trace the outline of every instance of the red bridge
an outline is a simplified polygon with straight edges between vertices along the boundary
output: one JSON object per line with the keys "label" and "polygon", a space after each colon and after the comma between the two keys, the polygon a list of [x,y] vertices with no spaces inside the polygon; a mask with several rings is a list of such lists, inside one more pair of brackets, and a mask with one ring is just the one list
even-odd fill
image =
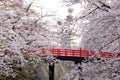
{"label": "red bridge", "polygon": [[[40,50],[40,54],[43,55],[52,55],[61,60],[69,60],[74,61],[77,65],[77,63],[81,63],[84,59],[86,57],[87,58],[93,56],[98,58],[99,60],[102,56],[102,58],[109,58],[120,57],[120,52],[118,53],[104,52],[99,52],[97,57],[96,55],[96,52],[95,51],[83,50],[82,49],[78,50],[70,49],[47,49],[43,48],[41,49]],[[49,63],[49,80],[54,80],[54,69],[55,65],[54,64],[50,65]],[[31,52],[32,52],[32,53],[36,51],[34,50],[30,50],[30,49],[26,51]],[[48,50],[50,53],[47,53]],[[81,67],[78,68],[81,69]]]}
{"label": "red bridge", "polygon": [[[45,55],[47,55],[46,51],[48,51],[46,50],[50,51],[50,55],[56,56],[60,56],[71,57],[79,57],[77,58],[82,57],[89,57],[97,55],[96,54],[96,52],[95,51],[87,50],[79,49],[81,50],[67,49],[53,49],[55,48],[51,49],[47,49],[43,48],[41,49],[40,50],[40,54]],[[106,58],[119,57],[120,57],[120,52],[116,53],[106,52],[100,52],[98,56],[96,57],[100,58],[101,57]],[[26,50],[29,52],[33,52],[36,50]]]}

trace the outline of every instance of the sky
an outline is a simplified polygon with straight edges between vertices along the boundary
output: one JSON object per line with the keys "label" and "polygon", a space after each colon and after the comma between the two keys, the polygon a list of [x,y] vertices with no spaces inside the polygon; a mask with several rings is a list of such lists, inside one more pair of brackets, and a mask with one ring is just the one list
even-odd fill
{"label": "sky", "polygon": [[59,1],[61,0],[33,0],[35,1],[31,0],[25,0],[25,4],[27,4],[27,5],[31,3],[32,1],[33,3],[31,8],[35,10],[36,12],[40,13],[42,8],[43,10],[43,12],[46,13],[46,12],[50,13],[51,12],[58,15],[63,18],[64,18],[67,13],[68,15],[67,9],[68,8],[64,6],[63,8],[62,5]]}
{"label": "sky", "polygon": [[[44,13],[48,12],[49,14],[51,12],[55,14],[61,18],[62,18],[62,19],[66,17],[66,15],[68,15],[69,14],[67,10],[68,10],[68,7],[62,5],[64,4],[61,2],[59,2],[63,0],[34,0],[32,7],[30,7],[36,11],[36,12],[40,13],[41,8],[42,8]],[[77,4],[71,7],[74,9],[74,10],[72,14],[75,15],[76,15],[80,12],[77,11],[83,10],[82,9],[79,4]],[[33,0],[25,0],[27,4],[30,4]]]}

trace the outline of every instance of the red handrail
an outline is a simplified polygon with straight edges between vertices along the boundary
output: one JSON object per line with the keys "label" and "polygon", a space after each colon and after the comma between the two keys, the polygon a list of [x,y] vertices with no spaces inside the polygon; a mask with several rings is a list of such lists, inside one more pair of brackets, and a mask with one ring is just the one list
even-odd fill
{"label": "red handrail", "polygon": [[[95,56],[96,52],[95,51],[87,50],[79,49],[81,50],[67,49],[54,49],[56,48],[50,49],[51,50],[43,48],[41,49],[40,50],[40,54],[43,55],[47,55],[46,52],[46,50],[49,50],[51,52],[51,55],[56,56],[67,56],[70,57],[68,56],[73,57],[88,57]],[[113,53],[109,52],[100,52],[99,55],[99,57],[107,58],[111,58],[116,56],[113,55]],[[115,53],[117,56],[116,57],[120,57],[120,51],[119,53]],[[31,49],[25,51],[31,52],[35,52],[35,50],[29,50]]]}

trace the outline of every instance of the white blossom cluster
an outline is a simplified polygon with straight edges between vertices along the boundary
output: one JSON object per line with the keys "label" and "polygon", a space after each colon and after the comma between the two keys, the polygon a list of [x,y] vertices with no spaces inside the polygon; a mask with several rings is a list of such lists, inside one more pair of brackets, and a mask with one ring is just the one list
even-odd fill
{"label": "white blossom cluster", "polygon": [[[113,6],[119,6],[119,1],[115,0],[117,1],[108,0],[104,1],[106,0],[94,0],[90,1],[88,0],[88,4],[87,9],[89,9],[87,13],[86,11],[85,14],[86,14],[84,18],[88,20],[89,21],[85,24],[82,24],[81,26],[82,28],[82,25],[84,25],[82,29],[84,33],[83,32],[82,38],[80,44],[81,47],[85,49],[92,50],[104,51],[111,52],[119,52],[120,48],[118,47],[120,46],[119,43],[120,35],[119,30],[120,32],[119,20],[120,10],[119,12],[119,8],[120,7],[116,8]],[[117,5],[116,4],[117,2]]]}
{"label": "white blossom cluster", "polygon": [[[24,68],[27,62],[24,58],[24,57],[20,55],[22,54],[18,54],[14,55],[10,53],[5,54],[4,52],[3,54],[5,55],[1,56],[0,57],[0,76],[3,77],[10,77],[15,78],[17,74],[16,73],[14,70],[15,67],[19,68],[20,66],[22,68],[23,66]],[[1,53],[1,54],[2,54],[3,53]]]}
{"label": "white blossom cluster", "polygon": [[45,58],[42,59],[41,60],[42,57],[38,54],[37,53],[35,54],[36,53],[32,54],[31,52],[29,53],[25,51],[24,51],[21,53],[16,53],[9,51],[11,50],[6,50],[5,52],[1,53],[3,55],[0,55],[0,77],[6,77],[10,78],[8,77],[15,78],[16,78],[16,76],[20,77],[19,76],[16,72],[16,68],[18,70],[22,68],[25,68],[30,67],[29,64],[29,63],[33,63],[35,68],[36,64],[34,63],[38,63],[42,61],[45,61],[45,59],[46,58],[46,60],[48,60],[45,56]]}
{"label": "white blossom cluster", "polygon": [[[24,5],[24,3],[22,0],[13,0],[7,1],[5,0],[0,2],[2,4],[1,7],[0,24],[0,38],[1,36],[0,44],[0,48],[2,52],[5,48],[9,48],[15,52],[18,53],[20,52],[20,49],[27,48],[35,48],[46,47],[50,47],[52,45],[57,45],[58,38],[57,37],[58,35],[56,33],[51,31],[51,28],[54,26],[45,18],[50,16],[48,15],[50,14],[42,14],[44,13],[39,14],[34,11],[30,8],[32,4],[26,5]],[[23,2],[23,5],[20,4],[22,4]],[[50,26],[52,27],[49,27]],[[55,34],[57,35],[54,35]],[[55,41],[52,41],[53,40]]]}
{"label": "white blossom cluster", "polygon": [[13,65],[8,64],[3,61],[3,59],[1,59],[0,62],[0,76],[5,76],[9,77],[10,76],[14,78],[16,75],[17,74],[13,71],[12,66]]}
{"label": "white blossom cluster", "polygon": [[108,80],[119,80],[120,78],[120,73],[119,75],[120,70],[119,69],[120,65],[119,64],[120,62],[118,58],[115,60],[116,59],[111,59],[99,61],[100,60],[96,61],[98,60],[91,61],[86,64],[87,63],[82,63],[82,65],[81,66],[83,71],[82,72],[82,77],[86,80],[100,80],[98,79],[103,80],[101,79]]}

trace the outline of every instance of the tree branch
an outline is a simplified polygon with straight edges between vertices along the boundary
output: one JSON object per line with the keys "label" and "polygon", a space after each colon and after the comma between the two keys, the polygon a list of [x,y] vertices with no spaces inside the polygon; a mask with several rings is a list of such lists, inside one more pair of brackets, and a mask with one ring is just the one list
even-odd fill
{"label": "tree branch", "polygon": [[104,3],[100,1],[98,2],[102,4],[101,8],[102,7],[105,7],[111,9],[111,7]]}
{"label": "tree branch", "polygon": [[104,48],[111,44],[115,41],[119,39],[120,39],[120,36],[118,36],[118,37],[106,44],[99,49],[100,52],[103,48]]}

